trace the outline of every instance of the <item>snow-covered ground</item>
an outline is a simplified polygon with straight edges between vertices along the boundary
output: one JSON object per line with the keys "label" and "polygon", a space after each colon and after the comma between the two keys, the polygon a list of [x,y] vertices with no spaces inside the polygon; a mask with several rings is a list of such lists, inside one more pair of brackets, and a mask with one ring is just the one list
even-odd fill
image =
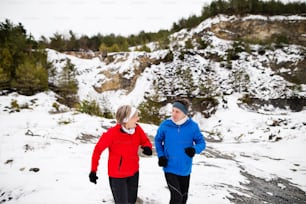
{"label": "snow-covered ground", "polygon": [[[0,203],[29,204],[50,203],[54,204],[85,203],[112,203],[112,197],[108,182],[107,171],[107,151],[102,154],[98,173],[99,179],[97,185],[89,183],[88,174],[90,170],[91,154],[98,136],[108,127],[114,124],[112,120],[90,116],[72,111],[64,113],[51,114],[53,109],[51,104],[56,100],[52,91],[27,97],[14,93],[0,97],[0,119],[1,123],[0,148]],[[244,194],[241,189],[245,189],[242,184],[248,184],[248,179],[242,175],[241,171],[269,180],[279,177],[290,181],[295,186],[306,192],[306,169],[305,152],[306,137],[305,111],[293,113],[287,111],[269,115],[259,114],[241,109],[236,105],[237,100],[236,96],[230,96],[228,109],[220,110],[216,115],[209,119],[204,119],[198,116],[194,118],[200,123],[205,136],[212,135],[212,132],[223,137],[223,141],[219,143],[207,142],[207,149],[204,154],[198,155],[194,158],[194,162],[189,195],[189,203],[230,203],[231,193]],[[162,170],[157,164],[157,156],[141,157],[140,168],[139,198],[145,203],[168,203],[169,196]],[[18,112],[9,113],[12,100],[16,100],[19,105],[29,107]],[[157,126],[141,124],[150,137],[155,135]],[[282,139],[278,141],[268,140],[268,136],[275,132]],[[81,138],[85,134],[95,136],[91,139]],[[272,126],[273,121],[283,121],[277,126]],[[280,188],[287,188],[283,184],[279,183]]]}

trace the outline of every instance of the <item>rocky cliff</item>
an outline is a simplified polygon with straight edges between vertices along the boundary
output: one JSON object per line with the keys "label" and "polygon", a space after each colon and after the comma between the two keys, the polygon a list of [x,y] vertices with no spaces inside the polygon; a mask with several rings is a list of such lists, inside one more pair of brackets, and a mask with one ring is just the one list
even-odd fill
{"label": "rocky cliff", "polygon": [[[295,111],[303,110],[306,103],[306,90],[305,31],[306,17],[300,16],[246,16],[242,17],[221,15],[206,20],[191,30],[184,29],[169,36],[170,43],[168,49],[160,49],[157,43],[150,47],[152,52],[141,52],[109,53],[104,59],[96,57],[95,63],[90,65],[91,68],[84,71],[78,71],[82,75],[86,74],[91,76],[89,81],[80,82],[79,92],[83,92],[90,87],[90,92],[96,92],[96,100],[104,102],[106,98],[115,109],[116,103],[112,103],[127,95],[132,95],[136,98],[130,103],[143,108],[155,106],[157,111],[150,113],[162,115],[161,109],[176,96],[188,97],[193,103],[193,113],[199,112],[205,117],[209,117],[220,108],[227,108],[227,96],[237,93],[240,97],[240,106],[254,111],[263,112],[269,111],[271,107],[285,109],[290,108]],[[81,67],[76,60],[75,61],[76,67]]]}

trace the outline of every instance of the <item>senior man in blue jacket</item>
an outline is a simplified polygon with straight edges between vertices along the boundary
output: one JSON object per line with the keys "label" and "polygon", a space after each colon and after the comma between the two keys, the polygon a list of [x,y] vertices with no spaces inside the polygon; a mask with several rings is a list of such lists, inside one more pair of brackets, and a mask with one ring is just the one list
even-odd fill
{"label": "senior man in blue jacket", "polygon": [[171,118],[165,120],[161,123],[159,128],[155,137],[155,144],[158,157],[158,165],[162,167],[165,174],[166,181],[170,191],[170,204],[184,204],[187,202],[190,177],[192,166],[192,159],[196,153],[199,154],[205,149],[206,143],[197,123],[190,118],[188,116],[189,101],[185,99],[176,99],[173,104]]}

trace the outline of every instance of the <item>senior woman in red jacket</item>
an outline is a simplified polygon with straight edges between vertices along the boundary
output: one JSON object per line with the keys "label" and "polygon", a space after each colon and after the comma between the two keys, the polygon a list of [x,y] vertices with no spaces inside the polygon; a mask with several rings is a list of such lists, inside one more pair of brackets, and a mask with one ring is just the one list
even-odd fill
{"label": "senior woman in red jacket", "polygon": [[117,110],[116,115],[117,124],[113,127],[109,128],[106,132],[102,134],[94,149],[92,156],[91,171],[89,175],[90,181],[96,184],[98,178],[96,174],[98,168],[100,156],[105,149],[109,148],[108,168],[109,182],[115,203],[135,203],[137,199],[139,175],[139,159],[138,150],[140,145],[143,150],[143,153],[147,155],[152,155],[152,144],[138,123],[139,118],[137,109],[128,105],[124,105]]}

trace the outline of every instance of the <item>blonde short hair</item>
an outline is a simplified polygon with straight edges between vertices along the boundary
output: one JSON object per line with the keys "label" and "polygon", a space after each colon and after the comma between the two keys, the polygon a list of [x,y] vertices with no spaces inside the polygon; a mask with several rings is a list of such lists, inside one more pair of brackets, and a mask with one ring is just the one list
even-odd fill
{"label": "blonde short hair", "polygon": [[[117,110],[116,115],[116,119],[118,124],[123,124],[125,123],[125,119],[129,117],[132,111],[132,106],[128,105],[122,105],[124,106],[120,106]],[[138,111],[139,110],[135,111],[138,112]]]}

